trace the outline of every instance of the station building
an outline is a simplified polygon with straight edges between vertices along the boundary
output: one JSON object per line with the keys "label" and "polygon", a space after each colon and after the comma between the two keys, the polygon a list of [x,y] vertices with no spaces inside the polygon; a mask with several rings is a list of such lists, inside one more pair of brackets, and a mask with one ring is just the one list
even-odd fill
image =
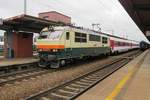
{"label": "station building", "polygon": [[39,13],[39,18],[44,18],[42,19],[50,20],[56,22],[64,23],[69,24],[71,24],[71,17],[65,15],[55,11],[51,11],[49,12],[45,12]]}

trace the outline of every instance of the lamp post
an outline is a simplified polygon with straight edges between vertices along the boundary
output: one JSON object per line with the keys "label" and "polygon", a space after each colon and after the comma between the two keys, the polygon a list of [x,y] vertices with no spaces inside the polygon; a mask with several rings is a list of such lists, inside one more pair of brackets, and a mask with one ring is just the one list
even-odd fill
{"label": "lamp post", "polygon": [[24,14],[28,13],[27,12],[27,0],[24,0]]}
{"label": "lamp post", "polygon": [[3,20],[4,19],[0,18],[0,25],[3,25]]}

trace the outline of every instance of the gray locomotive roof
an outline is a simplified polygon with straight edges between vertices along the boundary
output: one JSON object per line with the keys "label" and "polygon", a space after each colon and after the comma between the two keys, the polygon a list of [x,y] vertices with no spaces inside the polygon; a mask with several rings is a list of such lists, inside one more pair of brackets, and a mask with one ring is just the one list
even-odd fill
{"label": "gray locomotive roof", "polygon": [[103,32],[93,30],[81,27],[69,26],[61,26],[61,28],[66,30],[73,29],[77,31],[78,32],[83,32],[83,33],[87,32],[91,34],[99,35],[100,34],[104,36],[112,37],[120,39],[132,41],[137,42],[139,42],[134,40],[124,38],[122,37],[117,36],[108,34]]}

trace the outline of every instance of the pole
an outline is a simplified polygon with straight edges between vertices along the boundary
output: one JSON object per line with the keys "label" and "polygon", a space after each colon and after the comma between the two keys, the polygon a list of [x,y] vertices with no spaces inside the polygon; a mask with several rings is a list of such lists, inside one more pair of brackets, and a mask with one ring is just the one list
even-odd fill
{"label": "pole", "polygon": [[27,0],[24,0],[24,14],[28,13],[27,12]]}

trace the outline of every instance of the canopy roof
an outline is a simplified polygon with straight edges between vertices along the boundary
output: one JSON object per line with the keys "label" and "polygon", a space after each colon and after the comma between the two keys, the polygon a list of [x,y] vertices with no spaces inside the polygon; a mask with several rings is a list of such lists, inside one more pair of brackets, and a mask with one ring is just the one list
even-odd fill
{"label": "canopy roof", "polygon": [[146,32],[149,31],[150,31],[150,0],[119,0],[120,2],[126,10],[128,13],[138,26],[143,32],[146,36]]}
{"label": "canopy roof", "polygon": [[22,31],[31,32],[38,33],[45,27],[51,26],[55,26],[66,25],[63,23],[51,21],[44,19],[42,19],[40,18],[27,15],[23,15],[25,14],[13,17],[6,19],[3,20],[3,24],[1,26],[0,24],[0,29],[3,30],[9,30]]}

